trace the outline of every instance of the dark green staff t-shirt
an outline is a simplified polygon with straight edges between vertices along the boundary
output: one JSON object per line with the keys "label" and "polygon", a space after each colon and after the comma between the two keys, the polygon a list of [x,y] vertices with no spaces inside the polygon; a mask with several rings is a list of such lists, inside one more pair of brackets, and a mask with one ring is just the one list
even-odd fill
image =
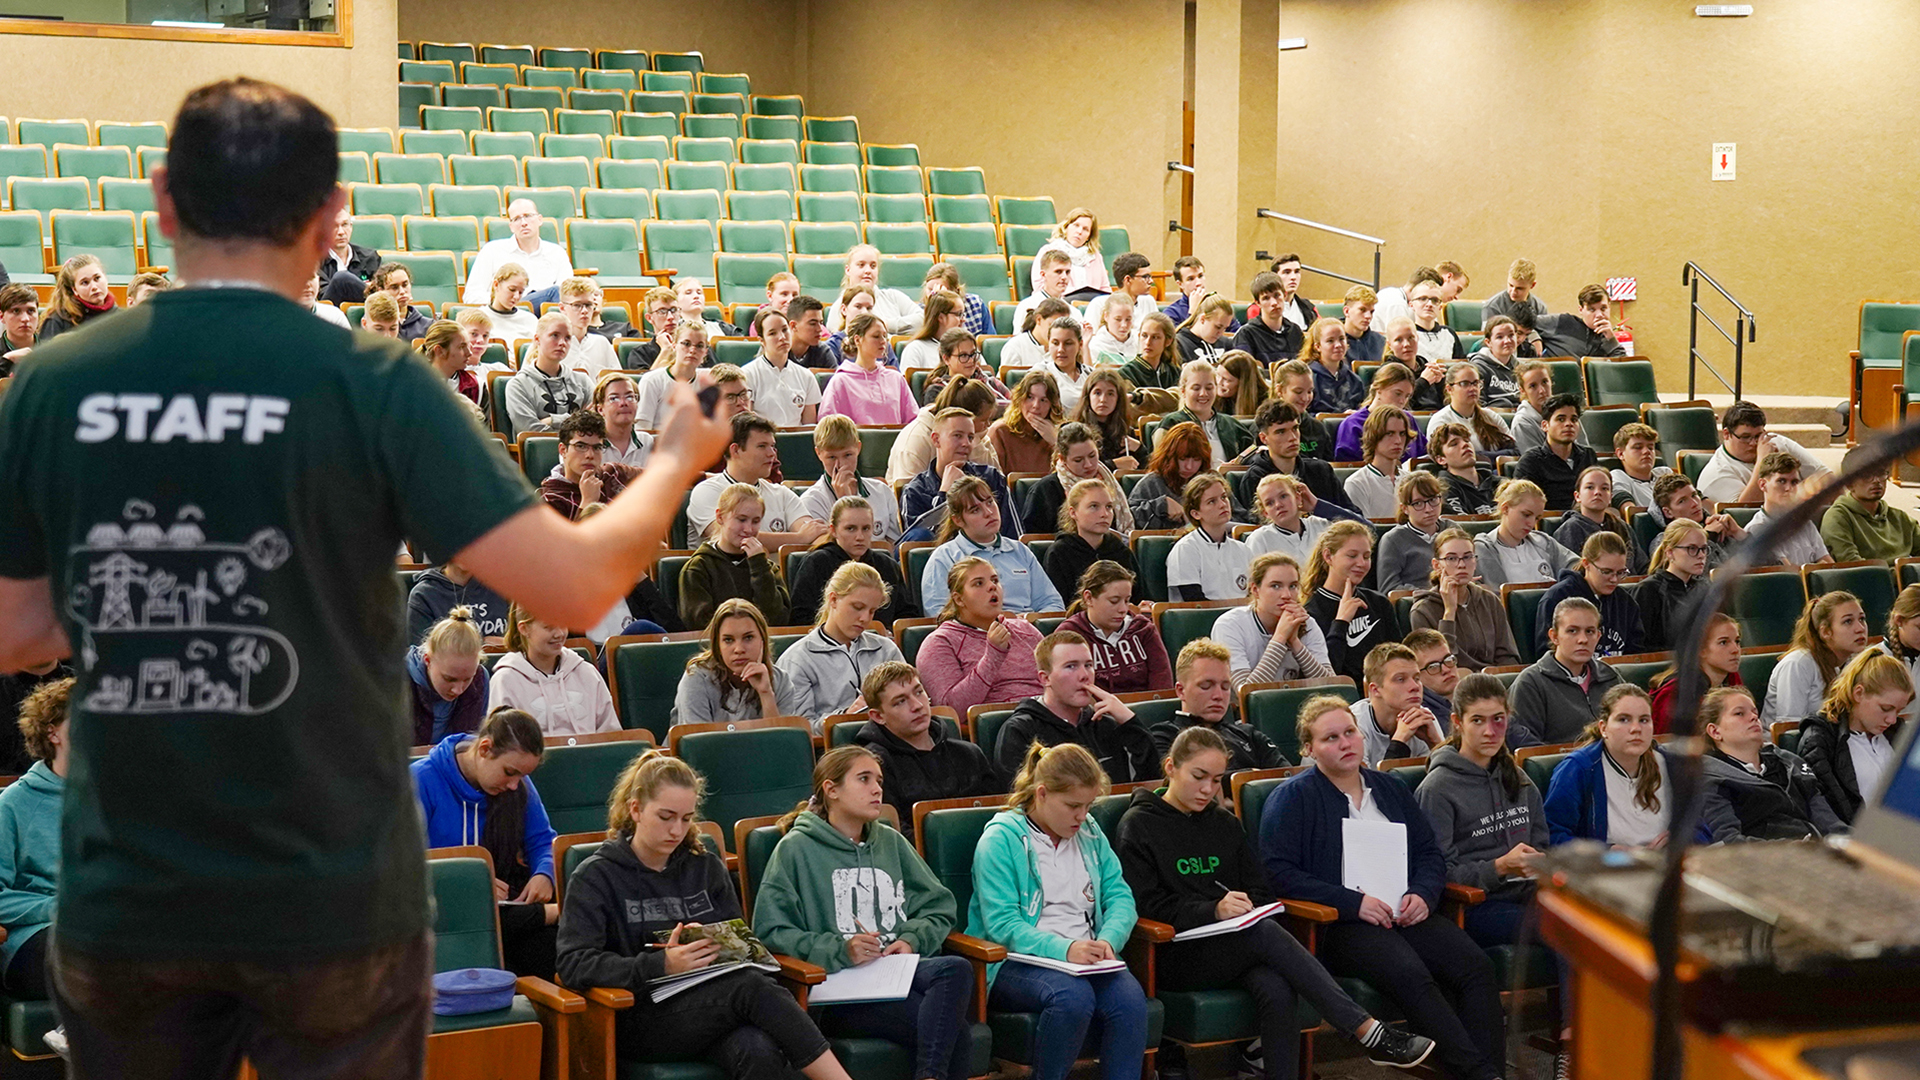
{"label": "dark green staff t-shirt", "polygon": [[101,958],[305,960],[372,950],[422,933],[429,924],[421,827],[406,767],[411,725],[404,706],[406,641],[393,559],[404,537],[445,559],[536,500],[439,376],[398,342],[333,327],[282,297],[252,288],[173,291],[37,349],[0,403],[0,575],[21,580],[50,575],[53,600],[74,649],[73,761],[66,789],[57,923],[64,947]]}

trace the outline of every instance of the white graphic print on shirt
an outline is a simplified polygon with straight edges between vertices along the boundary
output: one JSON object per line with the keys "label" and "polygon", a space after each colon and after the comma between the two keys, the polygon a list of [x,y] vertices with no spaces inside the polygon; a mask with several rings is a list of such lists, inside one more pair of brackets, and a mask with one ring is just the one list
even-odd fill
{"label": "white graphic print on shirt", "polygon": [[831,878],[834,900],[836,931],[843,934],[889,932],[902,920],[905,903],[905,882],[896,882],[886,870],[866,866],[834,869]]}
{"label": "white graphic print on shirt", "polygon": [[1363,612],[1355,616],[1349,621],[1346,636],[1346,642],[1349,647],[1355,647],[1364,641],[1377,621],[1371,612]]}
{"label": "white graphic print on shirt", "polygon": [[279,706],[297,686],[299,661],[287,638],[257,622],[269,610],[266,601],[243,591],[252,575],[273,572],[292,555],[287,537],[277,528],[260,528],[242,544],[208,540],[199,524],[206,516],[196,505],[181,505],[171,526],[159,525],[156,507],[133,498],[123,508],[124,523],[104,522],[94,525],[72,554],[86,563],[85,577],[74,581],[66,601],[82,629],[78,656],[85,670],[96,673],[96,685],[84,701],[96,713],[159,713],[192,712],[258,715]]}

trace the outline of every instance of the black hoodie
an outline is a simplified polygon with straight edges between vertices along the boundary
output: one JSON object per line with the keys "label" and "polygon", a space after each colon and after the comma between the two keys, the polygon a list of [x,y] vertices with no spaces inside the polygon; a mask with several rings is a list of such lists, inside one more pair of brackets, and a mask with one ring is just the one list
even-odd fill
{"label": "black hoodie", "polygon": [[1133,598],[1136,602],[1145,598],[1133,556],[1124,539],[1112,531],[1104,535],[1100,549],[1094,549],[1076,532],[1065,532],[1056,535],[1043,560],[1043,567],[1062,597],[1071,602],[1078,599],[1078,580],[1094,562],[1104,559],[1118,563],[1136,576]]}
{"label": "black hoodie", "polygon": [[1229,772],[1251,769],[1281,768],[1293,765],[1271,742],[1264,734],[1250,725],[1234,720],[1231,713],[1217,722],[1211,724],[1192,714],[1177,711],[1168,719],[1155,723],[1150,730],[1157,754],[1164,759],[1178,735],[1188,727],[1207,726],[1226,743],[1230,754]]}
{"label": "black hoodie", "polygon": [[435,624],[457,606],[470,606],[483,637],[504,638],[510,605],[502,596],[471,576],[465,585],[455,584],[439,566],[423,572],[416,577],[407,599],[409,644],[420,644]]}
{"label": "black hoodie", "polygon": [[1121,723],[1109,718],[1089,719],[1093,707],[1083,708],[1080,724],[1070,724],[1060,718],[1039,698],[1029,698],[1021,702],[998,733],[995,758],[1003,780],[1016,776],[1031,743],[1038,741],[1048,747],[1070,742],[1077,743],[1090,751],[1114,784],[1158,778],[1160,773],[1152,739],[1145,724],[1137,719]]}
{"label": "black hoodie", "polygon": [[1177,932],[1219,921],[1215,906],[1228,890],[1245,892],[1256,907],[1276,899],[1244,829],[1234,814],[1216,803],[1198,814],[1188,813],[1165,801],[1161,790],[1135,789],[1117,830],[1116,850],[1140,917],[1171,924]]}
{"label": "black hoodie", "polygon": [[744,917],[733,880],[719,855],[705,850],[696,854],[683,846],[675,850],[662,871],[653,871],[640,862],[627,838],[610,838],[576,868],[568,881],[566,900],[558,927],[556,969],[560,982],[571,988],[611,987],[635,991],[637,1008],[651,1001],[645,984],[666,974],[662,950],[644,948],[657,940],[655,934],[685,922],[711,923]]}
{"label": "black hoodie", "polygon": [[912,805],[920,801],[998,794],[1007,790],[983,751],[972,742],[950,737],[943,723],[937,721],[928,728],[935,746],[926,752],[912,747],[878,722],[869,719],[853,737],[856,744],[869,748],[880,760],[883,771],[885,800],[899,812],[900,831],[909,841],[913,839]]}

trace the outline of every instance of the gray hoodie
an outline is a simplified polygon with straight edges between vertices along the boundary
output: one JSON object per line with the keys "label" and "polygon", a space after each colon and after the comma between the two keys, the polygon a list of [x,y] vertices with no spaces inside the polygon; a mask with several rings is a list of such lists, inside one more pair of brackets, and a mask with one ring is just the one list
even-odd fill
{"label": "gray hoodie", "polygon": [[1562,744],[1576,740],[1596,716],[1605,694],[1620,681],[1620,675],[1608,664],[1596,657],[1587,664],[1592,679],[1584,691],[1552,653],[1548,653],[1519,674],[1510,690],[1511,720],[1507,738],[1508,745],[1517,749],[1525,746]]}
{"label": "gray hoodie", "polygon": [[1512,795],[1496,774],[1470,761],[1454,747],[1444,745],[1430,756],[1427,775],[1416,792],[1416,799],[1433,825],[1435,838],[1446,857],[1448,881],[1486,890],[1493,899],[1524,900],[1532,893],[1531,882],[1506,881],[1495,867],[1495,860],[1522,842],[1544,852],[1549,844],[1549,832],[1540,792],[1521,771],[1518,795]]}
{"label": "gray hoodie", "polygon": [[866,674],[885,661],[905,659],[900,649],[891,639],[870,631],[863,632],[850,646],[843,646],[828,637],[820,627],[816,628],[786,649],[775,663],[776,668],[794,688],[801,705],[796,715],[807,716],[818,734],[826,717],[846,712],[861,695],[861,686]]}

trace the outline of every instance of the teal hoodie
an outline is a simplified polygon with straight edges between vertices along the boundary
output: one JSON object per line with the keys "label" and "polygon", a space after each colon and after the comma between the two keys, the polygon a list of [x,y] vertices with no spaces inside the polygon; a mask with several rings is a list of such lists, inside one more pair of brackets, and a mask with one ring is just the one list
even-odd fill
{"label": "teal hoodie", "polygon": [[919,956],[938,956],[957,919],[957,901],[900,833],[881,821],[867,826],[866,839],[856,844],[813,811],[803,811],[775,848],[754,897],[753,931],[772,951],[818,965],[830,973],[849,966],[846,938],[863,930],[908,942]]}
{"label": "teal hoodie", "polygon": [[[973,893],[969,907],[967,934],[1005,946],[1011,952],[1065,960],[1071,940],[1036,928],[1044,902],[1032,848],[1033,829],[1023,811],[1010,809],[996,814],[987,825],[976,848],[973,866]],[[1094,913],[1099,939],[1111,945],[1117,956],[1126,944],[1137,920],[1135,902],[1117,857],[1095,820],[1090,815],[1081,827],[1079,841],[1090,879],[1095,884]],[[999,963],[988,967],[989,986],[997,976]]]}
{"label": "teal hoodie", "polygon": [[0,792],[0,923],[7,931],[6,941],[0,945],[0,970],[4,970],[23,943],[51,925],[59,873],[62,799],[65,781],[40,760],[15,782]]}

